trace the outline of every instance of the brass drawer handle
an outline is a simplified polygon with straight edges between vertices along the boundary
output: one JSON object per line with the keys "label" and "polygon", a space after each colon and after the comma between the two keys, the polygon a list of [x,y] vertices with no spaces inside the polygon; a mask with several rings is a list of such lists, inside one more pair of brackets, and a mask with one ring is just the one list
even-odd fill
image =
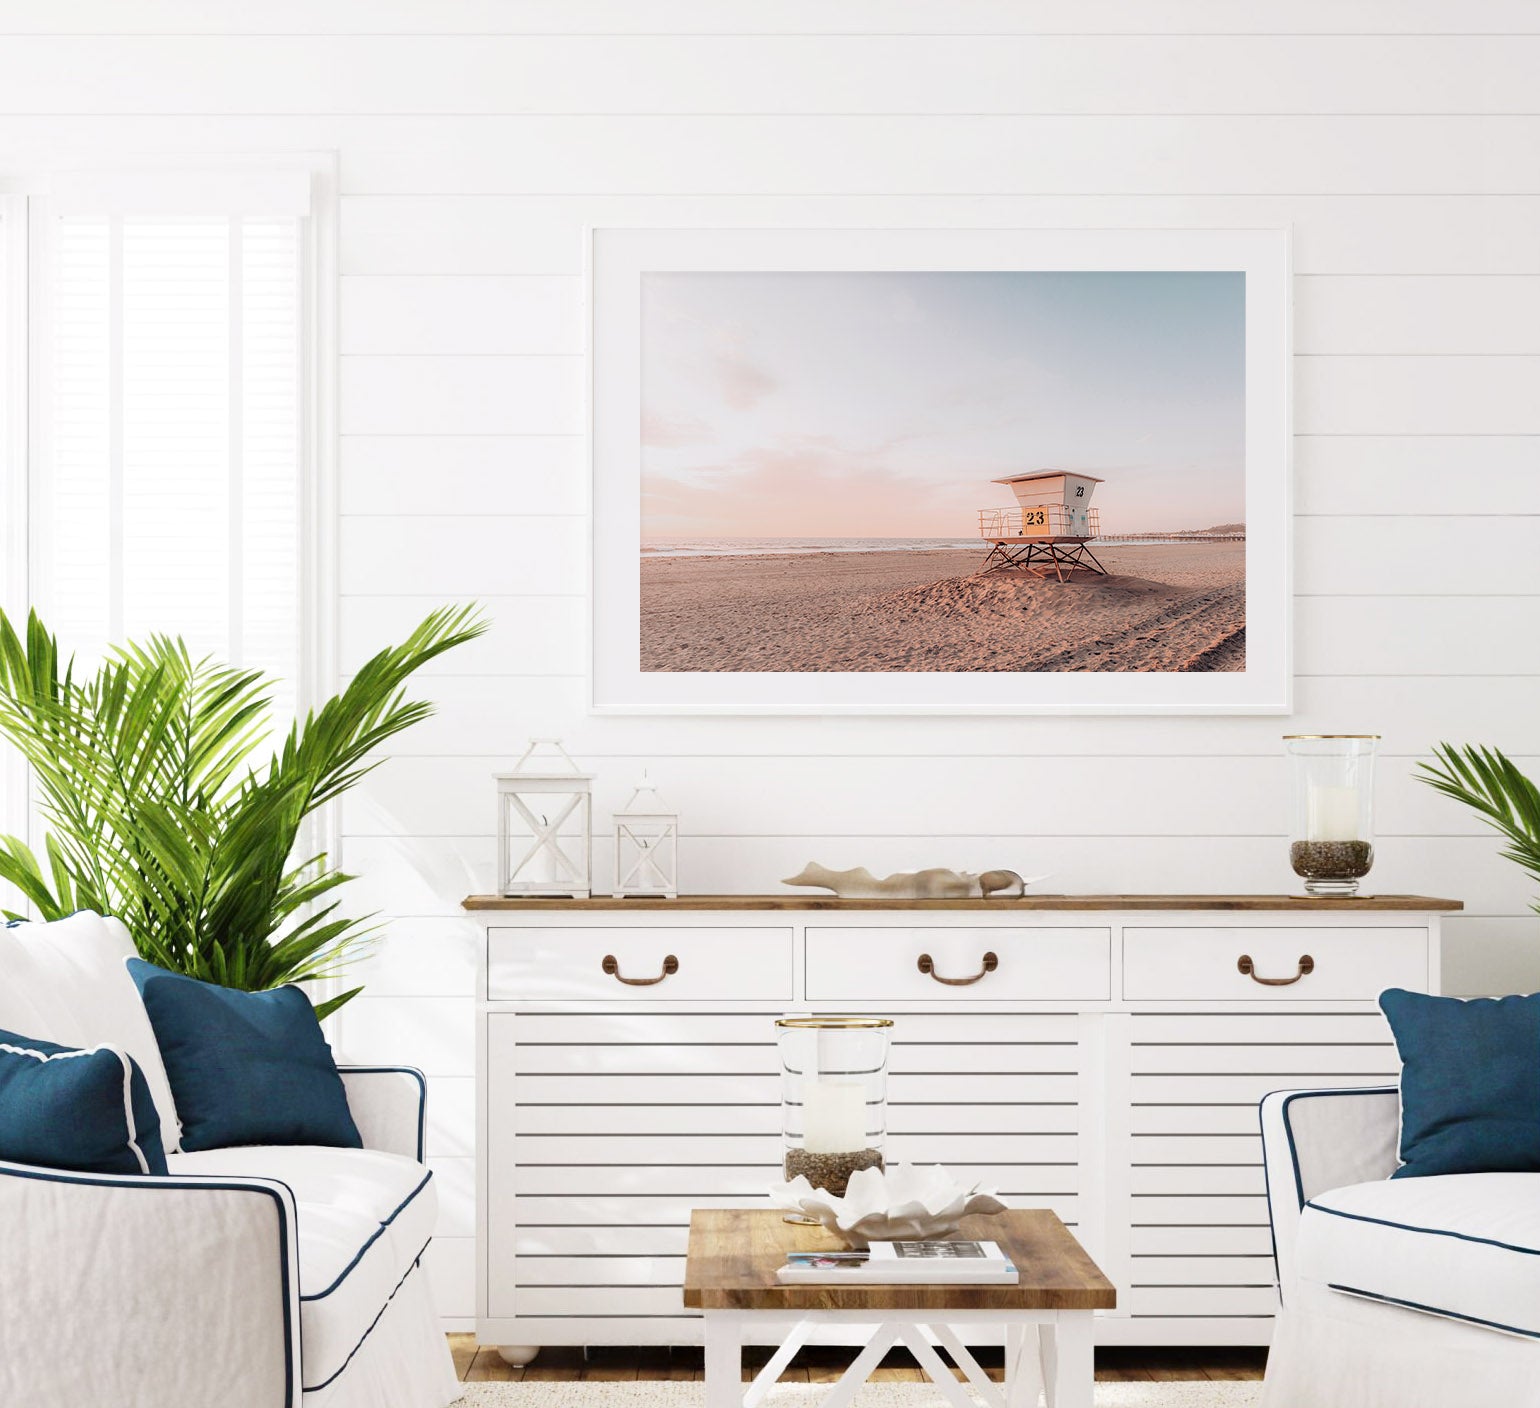
{"label": "brass drawer handle", "polygon": [[1307,954],[1298,958],[1297,971],[1293,976],[1284,978],[1267,978],[1256,975],[1253,959],[1248,955],[1242,955],[1237,962],[1237,969],[1241,974],[1251,977],[1255,983],[1270,986],[1285,986],[1294,984],[1313,971],[1315,965],[1312,957]]}
{"label": "brass drawer handle", "polygon": [[618,960],[612,955],[606,955],[602,961],[602,970],[625,985],[639,986],[654,985],[662,982],[666,977],[677,973],[680,964],[676,956],[669,954],[663,960],[661,973],[656,977],[644,978],[627,978],[620,973]]}
{"label": "brass drawer handle", "polygon": [[992,951],[987,951],[982,957],[982,966],[978,973],[968,977],[954,978],[944,977],[935,971],[933,958],[927,953],[923,953],[918,957],[917,966],[919,971],[933,978],[936,982],[951,986],[961,986],[974,984],[982,980],[985,975],[996,970],[999,963],[997,955]]}

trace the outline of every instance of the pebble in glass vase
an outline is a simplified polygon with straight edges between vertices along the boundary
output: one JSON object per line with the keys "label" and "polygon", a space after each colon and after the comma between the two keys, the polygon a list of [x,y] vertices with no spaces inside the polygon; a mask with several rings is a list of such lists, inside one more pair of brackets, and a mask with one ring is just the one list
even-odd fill
{"label": "pebble in glass vase", "polygon": [[1294,735],[1284,737],[1291,770],[1290,862],[1295,873],[1305,881],[1305,891],[1311,896],[1345,898],[1355,895],[1373,863],[1373,777],[1378,735]]}
{"label": "pebble in glass vase", "polygon": [[887,1055],[892,1020],[875,1016],[789,1016],[776,1021],[781,1065],[785,1179],[805,1176],[812,1186],[843,1197],[852,1174],[866,1168],[884,1168]]}

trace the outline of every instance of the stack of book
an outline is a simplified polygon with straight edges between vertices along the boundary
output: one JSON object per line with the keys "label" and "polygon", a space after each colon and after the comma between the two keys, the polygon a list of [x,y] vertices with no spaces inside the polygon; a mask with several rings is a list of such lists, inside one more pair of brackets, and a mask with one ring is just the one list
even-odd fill
{"label": "stack of book", "polygon": [[814,1252],[792,1252],[776,1274],[782,1284],[1015,1284],[1019,1273],[995,1242],[963,1241],[896,1241],[871,1243],[868,1251]]}

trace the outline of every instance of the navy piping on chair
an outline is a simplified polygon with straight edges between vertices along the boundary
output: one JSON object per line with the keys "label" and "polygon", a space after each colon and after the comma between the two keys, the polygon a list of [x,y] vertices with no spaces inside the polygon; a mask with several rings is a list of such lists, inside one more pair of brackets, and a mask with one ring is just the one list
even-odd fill
{"label": "navy piping on chair", "polygon": [[1305,1205],[1310,1209],[1338,1217],[1422,1234],[1447,1237],[1490,1246],[1515,1253],[1540,1256],[1540,1248],[1526,1247],[1448,1229],[1423,1227],[1341,1210],[1324,1205],[1311,1200]]}
{"label": "navy piping on chair", "polygon": [[302,1391],[306,1393],[316,1392],[327,1387],[345,1372],[358,1352],[370,1336],[401,1288],[412,1274],[419,1269],[420,1259],[431,1244],[431,1238],[419,1252],[417,1256],[399,1281],[374,1319],[338,1369],[330,1376],[319,1384],[304,1386]]}
{"label": "navy piping on chair", "polygon": [[[1265,1100],[1275,1094],[1283,1094],[1280,1115],[1288,1143],[1290,1158],[1300,1210],[1304,1211],[1307,1201],[1304,1196],[1296,1143],[1289,1115],[1291,1105],[1298,1099],[1393,1093],[1399,1088],[1394,1086],[1355,1087],[1285,1092],[1270,1092],[1258,1104],[1259,1129],[1264,1137],[1264,1149],[1263,1164],[1265,1197],[1271,1207],[1271,1189],[1265,1147],[1265,1124],[1262,1117],[1262,1107]],[[1269,1231],[1275,1275],[1275,1284],[1278,1290],[1280,1305],[1283,1301],[1282,1282],[1278,1256],[1276,1233],[1269,1215]]]}
{"label": "navy piping on chair", "polygon": [[[144,1189],[213,1190],[261,1193],[273,1199],[278,1218],[280,1287],[282,1299],[285,1376],[284,1408],[294,1408],[294,1372],[295,1327],[293,1322],[289,1281],[289,1255],[288,1216],[284,1200],[274,1188],[251,1182],[230,1182],[208,1178],[170,1179],[163,1176],[148,1178],[136,1175],[114,1179],[22,1168],[11,1166],[0,1169],[0,1177],[18,1177],[40,1181],[113,1188]],[[280,1180],[267,1180],[284,1188],[293,1200],[292,1190]]]}
{"label": "navy piping on chair", "polygon": [[1339,1292],[1419,1311],[1529,1338],[1540,1338],[1540,1331],[1527,1330],[1498,1322],[1425,1305],[1411,1301],[1334,1283],[1327,1283],[1329,1288]]}
{"label": "navy piping on chair", "polygon": [[381,1222],[376,1230],[360,1247],[349,1263],[323,1291],[299,1297],[302,1302],[312,1302],[324,1299],[337,1289],[357,1266],[372,1245],[379,1239],[394,1220],[431,1182],[433,1175],[430,1171],[406,1198]]}
{"label": "navy piping on chair", "polygon": [[419,1068],[403,1066],[363,1065],[341,1065],[337,1068],[340,1075],[355,1074],[385,1074],[389,1073],[409,1075],[417,1082],[419,1093],[417,1147],[417,1162],[425,1162],[425,1130],[426,1080],[424,1074]]}

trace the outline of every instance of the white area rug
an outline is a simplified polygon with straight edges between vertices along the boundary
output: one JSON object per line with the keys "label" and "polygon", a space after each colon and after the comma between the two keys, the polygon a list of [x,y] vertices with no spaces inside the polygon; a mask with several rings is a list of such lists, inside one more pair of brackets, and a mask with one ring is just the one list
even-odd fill
{"label": "white area rug", "polygon": [[[530,1382],[467,1384],[462,1404],[467,1408],[624,1408],[704,1408],[704,1385],[700,1382],[639,1381],[619,1383],[569,1382]],[[1255,1382],[1173,1382],[1097,1383],[1095,1394],[1095,1408],[1250,1408],[1258,1402],[1261,1385]],[[856,1397],[856,1408],[938,1408],[946,1402],[932,1386],[922,1383],[878,1383],[865,1384]],[[786,1383],[776,1386],[765,1400],[766,1408],[815,1408],[831,1385]]]}

